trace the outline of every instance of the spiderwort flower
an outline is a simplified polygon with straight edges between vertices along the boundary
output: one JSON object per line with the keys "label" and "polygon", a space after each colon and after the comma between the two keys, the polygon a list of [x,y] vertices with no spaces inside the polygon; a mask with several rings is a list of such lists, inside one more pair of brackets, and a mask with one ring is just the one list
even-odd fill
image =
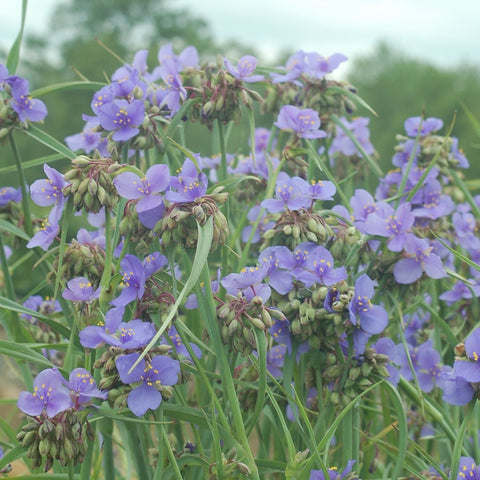
{"label": "spiderwort flower", "polygon": [[168,263],[166,257],[156,252],[147,256],[142,263],[136,256],[129,254],[125,255],[120,264],[123,271],[123,280],[122,282],[125,287],[121,292],[120,296],[111,301],[110,304],[116,306],[124,306],[137,299],[141,299],[145,291],[145,282],[148,277]]}
{"label": "spiderwort flower", "polygon": [[139,216],[139,221],[148,228],[153,228],[157,222],[163,217],[164,209],[163,196],[159,193],[165,191],[169,186],[171,178],[167,165],[157,164],[149,168],[142,178],[132,172],[123,172],[116,177],[113,182],[120,196],[132,200],[137,200],[135,208]]}
{"label": "spiderwort flower", "polygon": [[[341,117],[340,120],[343,125],[351,132],[361,146],[362,146],[366,153],[370,155],[374,153],[374,148],[370,141],[370,132],[367,126],[370,119],[366,117],[359,117],[350,122],[345,117]],[[360,152],[355,144],[341,126],[336,126],[336,134],[328,151],[329,155],[339,152],[346,156],[351,156],[356,155],[360,156]]]}
{"label": "spiderwort flower", "polygon": [[27,80],[16,76],[7,77],[6,82],[11,86],[12,98],[10,105],[17,114],[21,122],[25,122],[27,120],[34,122],[42,121],[47,116],[47,109],[45,105],[41,100],[33,99],[29,94],[29,85]]}
{"label": "spiderwort flower", "polygon": [[279,129],[294,132],[299,138],[312,139],[327,137],[327,132],[320,130],[321,123],[318,113],[312,109],[301,109],[292,105],[286,105],[281,108],[276,122],[274,123]]}
{"label": "spiderwort flower", "polygon": [[423,137],[432,132],[438,130],[443,127],[443,121],[440,119],[432,117],[430,118],[424,119],[420,116],[412,117],[407,119],[404,124],[405,130],[408,136],[415,138],[418,136]]}
{"label": "spiderwort flower", "polygon": [[138,128],[142,123],[144,119],[144,103],[140,100],[134,100],[130,102],[126,100],[115,100],[100,107],[97,114],[99,119],[100,124],[106,131],[113,131],[112,139],[115,141],[126,141],[138,134],[140,130]]}
{"label": "spiderwort flower", "polygon": [[480,328],[475,328],[465,340],[465,347],[466,359],[459,359],[454,362],[454,369],[455,375],[463,377],[466,380],[473,383],[480,382]]}
{"label": "spiderwort flower", "polygon": [[252,75],[252,74],[256,67],[258,62],[257,58],[253,56],[248,55],[240,58],[236,66],[233,66],[225,57],[224,64],[228,72],[234,77],[240,80],[251,83],[252,82],[262,81],[265,77],[262,75]]}
{"label": "spiderwort flower", "polygon": [[352,324],[360,327],[365,332],[369,334],[377,334],[382,332],[388,324],[388,314],[382,306],[372,304],[371,299],[374,295],[374,282],[365,273],[356,280],[355,284],[354,295],[349,305],[350,320]]}
{"label": "spiderwort flower", "polygon": [[79,334],[80,342],[84,347],[94,349],[106,344],[126,349],[133,349],[142,347],[148,344],[154,336],[156,332],[154,326],[148,322],[144,322],[139,319],[134,319],[127,322],[122,322],[122,318],[124,313],[124,307],[116,307],[111,309],[106,313],[104,322],[102,321],[97,325],[89,326],[85,327]]}
{"label": "spiderwort flower", "polygon": [[87,370],[83,368],[76,368],[70,373],[68,382],[65,382],[65,386],[70,390],[70,394],[74,403],[76,408],[88,402],[93,398],[99,398],[105,401],[108,395],[108,391],[100,391],[97,387],[96,382]]}
{"label": "spiderwort flower", "polygon": [[63,385],[63,378],[57,369],[46,369],[39,373],[34,381],[34,394],[24,391],[20,393],[17,405],[20,410],[30,416],[39,416],[43,414],[50,418],[72,406],[72,402],[69,394]]}
{"label": "spiderwort flower", "polygon": [[347,273],[344,266],[337,268],[333,268],[334,260],[332,254],[325,248],[321,246],[317,246],[309,255],[304,265],[305,269],[299,272],[296,276],[297,279],[304,283],[307,288],[311,287],[315,283],[324,284],[322,285],[330,286],[347,278]]}
{"label": "spiderwort flower", "polygon": [[302,208],[308,208],[311,202],[307,196],[307,194],[309,187],[306,181],[301,178],[296,176],[291,178],[284,172],[280,172],[277,178],[277,180],[274,199],[266,199],[261,202],[261,206],[265,208],[272,213],[277,213],[286,210],[299,210]]}
{"label": "spiderwort flower", "polygon": [[466,457],[462,456],[460,459],[457,477],[457,480],[463,480],[467,479],[476,480],[480,480],[480,466],[476,465],[472,457]]}
{"label": "spiderwort flower", "polygon": [[89,118],[84,116],[84,120],[87,120],[83,128],[82,132],[64,138],[65,142],[69,148],[73,151],[83,150],[87,155],[97,150],[103,156],[107,156],[108,154],[107,146],[108,140],[102,136],[100,131],[97,131],[97,127],[100,125],[97,117]]}
{"label": "spiderwort flower", "polygon": [[405,242],[405,251],[408,256],[398,261],[394,267],[393,272],[396,282],[403,284],[409,284],[414,282],[420,278],[424,271],[429,277],[437,279],[445,277],[447,274],[443,266],[442,261],[438,255],[432,252],[433,248],[425,239],[416,238],[413,234],[408,236]]}
{"label": "spiderwort flower", "polygon": [[129,408],[135,415],[139,417],[144,415],[148,409],[156,410],[162,401],[162,396],[158,388],[163,385],[168,386],[175,385],[178,380],[178,376],[180,372],[180,362],[163,355],[156,356],[147,363],[144,359],[140,360],[137,366],[130,372],[130,370],[140,356],[138,353],[130,353],[116,358],[116,365],[121,381],[126,384],[135,384],[140,381],[139,386],[135,386],[128,396],[127,403]]}
{"label": "spiderwort flower", "polygon": [[322,470],[311,470],[309,480],[338,480],[345,478],[352,470],[355,460],[349,460],[345,469],[339,474],[337,467],[332,467],[328,469],[328,474],[330,478],[326,479],[324,474]]}
{"label": "spiderwort flower", "polygon": [[8,187],[4,187],[0,188],[0,208],[6,206],[10,201],[15,202],[20,202],[22,197],[21,188],[16,189],[13,187],[6,186]]}
{"label": "spiderwort flower", "polygon": [[[306,65],[305,62],[305,53],[301,50],[294,54],[288,59],[285,67],[287,72],[285,74],[271,73],[272,83],[276,83],[291,82],[295,81],[304,71]],[[300,83],[299,81],[294,83]]]}
{"label": "spiderwort flower", "polygon": [[45,219],[41,224],[40,228],[30,240],[27,244],[27,248],[39,247],[46,251],[55,239],[60,229],[59,224],[59,215],[56,209],[54,207],[50,213],[48,219]]}
{"label": "spiderwort flower", "polygon": [[366,220],[365,233],[373,235],[378,235],[389,238],[388,247],[390,251],[398,252],[403,249],[407,239],[410,235],[409,230],[414,225],[415,217],[411,210],[411,203],[405,202],[395,210],[388,204],[377,205],[379,209],[369,214]]}
{"label": "spiderwort flower", "polygon": [[449,366],[443,366],[437,378],[437,385],[443,390],[443,400],[452,405],[456,405],[460,406],[469,403],[472,399],[475,393],[475,391],[470,382],[455,373],[453,368]]}
{"label": "spiderwort flower", "polygon": [[100,287],[95,290],[94,289],[91,282],[87,278],[83,277],[79,277],[71,280],[67,283],[67,287],[62,294],[63,298],[64,298],[73,302],[80,302],[91,303],[94,299],[99,298],[101,291]]}
{"label": "spiderwort flower", "polygon": [[[167,332],[168,336],[173,344],[175,351],[177,355],[182,356],[191,361],[192,359],[190,354],[187,348],[183,342],[177,330],[174,326],[171,326]],[[190,346],[195,357],[200,359],[202,356],[202,352],[200,348],[196,345],[194,343],[190,343]],[[169,344],[168,339],[163,338],[160,344]]]}
{"label": "spiderwort flower", "polygon": [[170,186],[177,191],[170,191],[166,192],[165,197],[170,201],[176,203],[186,203],[191,202],[205,195],[207,190],[208,180],[204,173],[198,171],[194,163],[188,157],[179,171],[177,176],[171,177]]}
{"label": "spiderwort flower", "polygon": [[310,76],[319,79],[323,78],[327,73],[331,73],[333,71],[343,62],[347,60],[347,58],[345,55],[338,53],[333,54],[329,57],[324,57],[319,54],[315,52],[306,54],[306,64],[305,73]]}
{"label": "spiderwort flower", "polygon": [[230,295],[236,296],[238,292],[242,292],[246,296],[247,300],[251,300],[255,296],[260,296],[265,303],[270,298],[271,290],[267,284],[262,283],[268,272],[268,265],[261,265],[259,266],[243,268],[240,273],[233,273],[226,276],[220,281],[222,285]]}

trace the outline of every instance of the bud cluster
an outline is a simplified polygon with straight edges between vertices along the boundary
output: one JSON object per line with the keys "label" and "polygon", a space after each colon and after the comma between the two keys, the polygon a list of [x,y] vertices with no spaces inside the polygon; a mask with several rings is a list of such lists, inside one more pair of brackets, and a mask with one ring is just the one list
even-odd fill
{"label": "bud cluster", "polygon": [[[95,287],[98,286],[105,267],[105,252],[97,243],[93,242],[80,244],[77,240],[73,239],[66,247],[61,268],[59,269],[57,256],[53,262],[51,271],[47,276],[47,281],[54,282],[58,274],[65,282],[76,277],[87,277]],[[113,265],[109,268],[113,268]]]}
{"label": "bud cluster", "polygon": [[228,194],[218,192],[199,197],[192,202],[178,203],[172,203],[166,210],[164,216],[155,226],[154,232],[159,234],[165,246],[172,242],[183,245],[187,248],[192,248],[196,246],[198,239],[197,221],[200,225],[204,225],[210,216],[213,216],[213,236],[211,250],[212,252],[220,245],[225,244],[229,234],[228,223],[224,215],[219,209],[218,204],[225,203]]}
{"label": "bud cluster", "polygon": [[326,222],[325,218],[313,211],[301,208],[300,210],[287,210],[281,213],[275,225],[272,229],[266,231],[263,236],[264,242],[263,249],[269,246],[278,245],[284,245],[293,250],[301,243],[307,241],[319,244],[324,243],[333,236],[333,231]]}
{"label": "bud cluster", "polygon": [[221,336],[224,344],[229,345],[232,350],[237,352],[244,356],[249,354],[256,349],[256,343],[253,328],[259,329],[264,332],[272,326],[273,322],[268,308],[263,303],[262,298],[255,296],[249,301],[240,293],[236,296],[226,294],[226,301],[217,306],[217,317],[221,325]]}
{"label": "bud cluster", "polygon": [[[222,460],[223,468],[223,472],[224,476],[221,478],[226,478],[231,479],[248,477],[251,472],[247,465],[241,462],[237,458],[237,452],[234,446],[226,455],[222,452],[221,456]],[[219,478],[216,471],[215,467],[216,463],[212,463],[209,468],[209,473],[208,480],[216,480]]]}
{"label": "bud cluster", "polygon": [[56,458],[64,466],[71,462],[75,465],[83,461],[89,442],[93,442],[93,431],[87,420],[85,411],[79,411],[71,408],[51,418],[29,417],[29,421],[17,435],[17,439],[23,447],[27,449],[27,455],[31,460],[32,469],[40,467],[45,459],[44,469],[45,473],[52,468],[53,462]]}
{"label": "bud cluster", "polygon": [[366,348],[361,358],[351,358],[348,362],[344,358],[339,359],[337,353],[331,352],[327,355],[326,367],[322,371],[322,381],[332,384],[332,389],[330,392],[330,401],[336,405],[346,405],[356,398],[362,392],[378,381],[378,377],[385,378],[390,377],[385,365],[390,360],[387,355],[377,353],[371,348]]}
{"label": "bud cluster", "polygon": [[64,178],[70,183],[64,190],[64,195],[73,195],[73,202],[76,210],[84,209],[88,212],[98,213],[103,206],[109,212],[114,207],[118,200],[118,194],[113,182],[113,176],[122,166],[109,158],[91,158],[82,155],[72,160],[73,167],[65,173]]}
{"label": "bud cluster", "polygon": [[241,104],[246,105],[249,109],[253,109],[255,102],[262,102],[263,100],[260,94],[253,90],[246,88],[243,81],[233,76],[228,72],[222,68],[209,63],[204,67],[202,71],[193,71],[191,80],[194,86],[190,89],[194,92],[189,98],[201,98],[201,101],[193,106],[190,115],[192,121],[199,121],[212,130],[215,119],[224,124],[233,120],[236,124],[240,120],[241,114]]}
{"label": "bud cluster", "polygon": [[315,283],[310,289],[295,288],[290,291],[287,298],[282,300],[278,303],[279,308],[290,321],[290,330],[294,338],[300,343],[308,341],[311,347],[329,350],[337,344],[338,340],[347,330],[350,326],[348,311],[348,305],[353,297],[354,289],[345,282],[341,282],[332,287],[321,286]]}

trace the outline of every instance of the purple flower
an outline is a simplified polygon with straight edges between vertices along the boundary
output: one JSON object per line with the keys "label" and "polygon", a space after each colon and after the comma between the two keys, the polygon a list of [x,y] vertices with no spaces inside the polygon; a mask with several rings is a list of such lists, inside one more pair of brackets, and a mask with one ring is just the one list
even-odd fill
{"label": "purple flower", "polygon": [[10,201],[15,202],[20,202],[22,197],[21,188],[16,189],[13,187],[6,186],[8,187],[4,187],[0,188],[0,208],[6,206]]}
{"label": "purple flower", "polygon": [[267,269],[266,276],[269,276],[268,284],[281,294],[286,294],[292,289],[292,274],[290,270],[294,265],[294,260],[291,252],[286,246],[275,246],[273,247],[269,247],[262,251],[259,256],[258,261],[259,265],[264,265]]}
{"label": "purple flower", "polygon": [[333,257],[327,249],[321,246],[317,246],[310,254],[304,265],[304,270],[300,271],[296,276],[297,279],[304,283],[307,288],[311,287],[315,283],[324,284],[322,285],[330,286],[347,278],[347,274],[344,266],[337,268],[333,268],[334,261]]}
{"label": "purple flower", "polygon": [[291,82],[297,79],[304,71],[306,65],[305,62],[305,53],[301,50],[294,54],[287,60],[286,67],[287,73],[283,74],[271,73],[272,83],[276,83]]}
{"label": "purple flower", "polygon": [[[175,351],[177,355],[182,356],[192,361],[190,353],[185,345],[182,341],[180,336],[177,330],[174,326],[171,326],[168,331],[168,336],[173,344]],[[190,342],[190,346],[196,358],[200,359],[202,356],[202,350],[196,345]],[[169,344],[168,339],[163,338],[160,344]]]}
{"label": "purple flower", "polygon": [[204,173],[198,171],[194,163],[188,157],[178,172],[178,176],[174,177],[171,177],[170,186],[177,191],[170,191],[166,192],[165,197],[170,201],[176,203],[185,203],[192,202],[206,194],[208,179]]}
{"label": "purple flower", "polygon": [[131,372],[129,371],[140,356],[138,353],[132,353],[116,358],[116,365],[121,381],[126,384],[134,384],[140,381],[140,385],[132,389],[128,396],[127,403],[131,411],[137,416],[143,416],[149,408],[153,410],[158,408],[162,400],[162,396],[160,392],[157,388],[163,385],[168,386],[175,385],[178,381],[178,376],[180,372],[180,362],[163,355],[156,356],[147,363],[143,358]]}
{"label": "purple flower", "polygon": [[323,78],[327,73],[331,73],[333,71],[343,62],[347,60],[347,58],[345,55],[338,53],[333,54],[329,57],[324,57],[319,54],[315,52],[306,54],[306,64],[305,73],[310,76],[319,79]]}
{"label": "purple flower", "polygon": [[441,217],[449,215],[454,210],[455,205],[451,197],[442,193],[442,188],[440,182],[435,179],[431,179],[422,189],[423,199],[422,199],[420,208],[415,208],[412,213],[417,217],[423,217],[431,219],[437,219]]}
{"label": "purple flower", "polygon": [[411,284],[420,278],[424,271],[429,277],[437,279],[445,277],[447,274],[443,266],[442,261],[438,255],[432,252],[433,248],[426,240],[418,238],[413,235],[409,235],[405,243],[405,250],[407,257],[400,260],[395,264],[393,271],[395,279],[398,283],[405,284]]}
{"label": "purple flower", "polygon": [[96,130],[99,125],[98,118],[91,118],[86,123],[81,133],[80,133],[65,137],[65,142],[72,151],[83,150],[87,155],[97,150],[103,156],[107,156],[108,153],[107,148],[108,139],[102,137],[101,132]]}
{"label": "purple flower", "polygon": [[471,299],[473,296],[478,297],[480,296],[480,286],[479,279],[468,279],[468,285],[462,281],[458,280],[454,285],[452,289],[445,292],[440,295],[439,299],[446,301],[449,305],[462,299]]}
{"label": "purple flower", "polygon": [[[172,117],[180,108],[180,100],[184,100],[187,96],[187,93],[182,84],[182,80],[178,72],[176,63],[171,60],[163,61],[160,67],[158,67],[158,71],[162,79],[168,87],[158,99],[159,101],[159,107],[167,106],[171,113],[168,117]],[[158,90],[157,92],[157,98],[158,96]]]}
{"label": "purple flower", "polygon": [[452,143],[450,154],[451,154],[457,163],[457,165],[461,168],[468,168],[470,165],[468,160],[463,153],[462,149],[458,149],[458,138],[454,137],[451,137]]}
{"label": "purple flower", "polygon": [[462,456],[460,459],[458,472],[457,476],[457,480],[464,480],[468,479],[475,480],[480,480],[480,466],[476,466],[474,459],[471,457],[466,457]]}
{"label": "purple flower", "polygon": [[13,109],[18,115],[20,121],[23,122],[27,120],[35,122],[42,121],[47,114],[47,109],[44,103],[37,99],[32,99],[28,91],[29,89],[28,80],[15,76],[11,76],[6,79],[7,83],[10,83],[12,95],[11,105]]}
{"label": "purple flower", "polygon": [[[348,128],[359,143],[364,149],[366,153],[370,155],[374,153],[374,148],[370,141],[370,132],[367,126],[370,119],[365,117],[359,117],[350,122],[344,117],[340,118],[343,125]],[[361,155],[357,147],[343,129],[339,125],[336,128],[336,134],[328,151],[329,155],[339,152],[346,156]]]}
{"label": "purple flower", "polygon": [[95,326],[86,326],[79,334],[80,342],[84,347],[94,349],[106,344],[126,349],[133,349],[142,347],[148,344],[154,336],[156,332],[154,326],[148,322],[144,322],[139,319],[134,319],[127,322],[122,322],[122,318],[124,313],[124,307],[117,307],[111,309],[105,314],[105,321]]}
{"label": "purple flower", "polygon": [[274,123],[279,129],[294,132],[299,138],[312,139],[327,137],[327,133],[320,129],[321,123],[318,113],[312,109],[301,109],[292,105],[286,105],[281,108],[276,122]]}
{"label": "purple flower", "polygon": [[413,117],[407,119],[404,124],[405,130],[408,136],[416,138],[418,134],[421,138],[425,136],[433,131],[436,131],[443,127],[443,121],[440,119],[431,117],[431,118],[424,119],[419,116]]}
{"label": "purple flower", "polygon": [[306,195],[313,200],[333,200],[333,196],[336,192],[336,188],[333,182],[320,180],[316,181],[312,179],[307,191]]}
{"label": "purple flower", "polygon": [[454,371],[456,376],[460,376],[471,383],[480,382],[480,328],[476,328],[465,340],[465,350],[467,359],[459,359],[454,362]]}
{"label": "purple flower", "polygon": [[96,382],[87,370],[83,368],[76,368],[70,373],[68,382],[65,382],[65,386],[70,390],[70,394],[77,408],[82,405],[88,402],[93,398],[99,398],[105,401],[109,393],[106,391],[100,391],[97,387]]}
{"label": "purple flower", "polygon": [[240,273],[233,273],[228,275],[221,280],[222,285],[230,295],[236,296],[238,292],[242,292],[246,296],[247,300],[251,300],[255,296],[260,296],[265,303],[269,299],[271,292],[270,286],[262,283],[268,271],[268,266],[264,265],[254,267],[246,267],[242,269]]}
{"label": "purple flower", "polygon": [[262,81],[265,77],[262,75],[251,75],[257,66],[258,60],[253,56],[246,55],[240,58],[236,66],[233,66],[225,57],[224,64],[227,70],[231,75],[240,80],[247,82],[253,82]]}
{"label": "purple flower", "polygon": [[142,123],[144,119],[144,103],[140,100],[134,100],[130,103],[126,100],[115,100],[102,106],[97,113],[99,120],[101,126],[106,130],[114,132],[112,138],[115,141],[126,141],[138,134],[140,130],[138,128]]}
{"label": "purple flower", "polygon": [[471,401],[475,393],[475,391],[470,383],[461,376],[457,375],[451,367],[447,366],[443,366],[438,376],[437,384],[443,391],[443,400],[452,405],[465,405]]}
{"label": "purple flower", "polygon": [[91,283],[87,278],[83,277],[78,277],[71,280],[67,283],[67,287],[62,295],[64,298],[73,302],[82,302],[89,303],[100,296],[101,290],[100,286],[95,291]]}
{"label": "purple flower", "polygon": [[415,221],[415,217],[411,210],[411,203],[405,202],[398,207],[395,211],[391,205],[387,204],[377,205],[379,209],[368,215],[365,226],[365,233],[373,235],[377,235],[389,238],[388,245],[389,250],[397,252],[403,249],[407,239],[410,235],[409,232]]}
{"label": "purple flower", "polygon": [[[110,84],[101,88],[99,91],[94,94],[92,101],[90,105],[93,112],[98,115],[101,110],[101,108],[110,103],[114,101],[115,97],[115,90],[114,85]],[[93,121],[98,122],[98,118],[92,117],[94,118],[89,118]]]}
{"label": "purple flower", "polygon": [[129,254],[125,255],[120,264],[123,271],[123,278],[122,283],[124,287],[119,297],[111,301],[110,304],[116,306],[124,306],[133,301],[142,298],[145,291],[145,282],[148,277],[168,263],[167,258],[157,252],[147,256],[142,263],[136,256]]}
{"label": "purple flower", "polygon": [[170,183],[171,179],[168,166],[156,164],[149,168],[143,178],[141,178],[133,172],[125,172],[118,175],[113,182],[118,192],[121,196],[130,200],[137,200],[136,209],[142,224],[151,229],[163,217],[164,207],[163,196],[159,193],[166,190]]}
{"label": "purple flower", "polygon": [[46,251],[51,244],[55,239],[60,229],[58,222],[59,222],[59,217],[58,213],[54,207],[50,213],[48,219],[45,219],[41,224],[40,228],[27,244],[27,248],[39,247]]}
{"label": "purple flower", "polygon": [[34,394],[24,391],[20,393],[17,405],[22,412],[30,416],[39,416],[43,414],[50,418],[52,418],[59,413],[71,407],[72,403],[69,393],[63,386],[63,378],[57,369],[46,369],[39,373],[34,381]]}
{"label": "purple flower", "polygon": [[309,187],[306,181],[299,177],[290,178],[285,172],[280,172],[277,179],[274,199],[266,199],[261,202],[261,206],[265,208],[270,212],[274,213],[281,212],[285,210],[298,210],[309,207],[311,202],[307,195]]}
{"label": "purple flower", "polygon": [[355,460],[349,460],[346,467],[343,472],[339,473],[336,467],[329,468],[328,471],[329,478],[326,479],[324,474],[322,470],[311,470],[309,480],[338,480],[345,478],[352,470]]}
{"label": "purple flower", "polygon": [[[35,295],[29,297],[23,304],[23,306],[32,310],[48,316],[56,312],[61,312],[62,310],[60,304],[57,300],[45,299],[39,295]],[[20,316],[25,319],[31,323],[37,322],[36,319],[30,315],[23,312]]]}
{"label": "purple flower", "polygon": [[372,304],[371,299],[374,295],[374,282],[365,273],[356,280],[355,285],[354,295],[349,305],[350,320],[352,324],[358,326],[365,332],[369,334],[377,334],[382,332],[388,324],[388,315],[385,309],[381,306]]}
{"label": "purple flower", "polygon": [[199,62],[199,57],[196,48],[192,46],[188,46],[177,56],[173,51],[172,43],[168,43],[160,48],[157,55],[158,61],[160,65],[166,62],[170,62],[174,64],[178,73],[188,67],[194,67],[198,66]]}
{"label": "purple flower", "polygon": [[59,210],[62,210],[65,197],[62,190],[69,183],[64,180],[64,176],[55,169],[44,163],[44,171],[48,179],[45,179],[36,180],[30,187],[30,194],[32,199],[37,205],[44,206],[56,205]]}
{"label": "purple flower", "polygon": [[267,371],[274,377],[279,379],[282,375],[282,370],[284,362],[287,346],[284,344],[273,346],[267,353],[266,361],[267,363]]}

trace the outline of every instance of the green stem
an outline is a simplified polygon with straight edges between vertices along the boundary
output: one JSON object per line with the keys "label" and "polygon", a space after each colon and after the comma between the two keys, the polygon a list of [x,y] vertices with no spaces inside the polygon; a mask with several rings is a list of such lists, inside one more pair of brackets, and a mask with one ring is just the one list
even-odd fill
{"label": "green stem", "polygon": [[[15,301],[15,295],[13,283],[10,273],[7,260],[5,253],[3,240],[3,236],[0,232],[0,262],[4,277],[6,292],[7,296],[10,300]],[[16,341],[20,340],[19,324],[16,316],[13,311],[8,311],[2,317],[4,327],[8,338]]]}
{"label": "green stem", "polygon": [[106,245],[105,254],[105,261],[104,268],[101,279],[100,284],[102,295],[101,293],[100,300],[100,309],[105,312],[106,306],[109,296],[107,293],[109,287],[111,276],[111,267],[113,259],[112,227],[111,222],[111,217],[110,213],[107,209],[105,212],[105,241]]}
{"label": "green stem", "polygon": [[19,178],[22,195],[22,204],[24,219],[24,227],[27,234],[31,237],[33,234],[33,229],[32,224],[30,207],[26,181],[22,165],[20,154],[16,144],[15,139],[13,135],[13,131],[10,131],[9,135],[9,139]]}
{"label": "green stem", "polygon": [[249,444],[239,404],[238,399],[224,346],[220,336],[213,299],[213,294],[211,290],[209,271],[207,266],[205,266],[202,273],[202,280],[205,286],[205,294],[201,300],[207,303],[207,315],[205,315],[205,322],[207,330],[217,355],[218,366],[222,380],[222,385],[227,398],[233,419],[233,434],[243,448],[245,457],[245,462],[249,468],[253,479],[259,480],[259,475],[257,466],[251,450]]}
{"label": "green stem", "polygon": [[102,434],[103,442],[103,471],[105,480],[115,480],[115,469],[114,465],[113,444],[112,433],[113,435],[113,423],[112,419],[108,418],[103,418],[100,422],[100,433]]}
{"label": "green stem", "polygon": [[338,183],[333,176],[327,167],[327,165],[323,162],[321,158],[316,151],[311,142],[307,140],[308,149],[316,164],[320,171],[324,172],[330,182],[331,181],[335,186],[338,193],[342,200],[343,205],[351,212],[350,202],[346,196],[340,188]]}

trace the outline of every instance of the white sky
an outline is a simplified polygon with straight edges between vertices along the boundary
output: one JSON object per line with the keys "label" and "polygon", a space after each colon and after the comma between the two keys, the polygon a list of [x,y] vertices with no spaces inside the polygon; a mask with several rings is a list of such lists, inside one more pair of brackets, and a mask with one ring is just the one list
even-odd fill
{"label": "white sky", "polygon": [[[220,40],[236,38],[246,43],[255,45],[261,53],[260,61],[270,61],[280,49],[315,51],[325,56],[340,52],[351,58],[357,55],[370,53],[378,41],[383,39],[413,57],[426,60],[440,66],[452,67],[463,61],[480,65],[480,0],[367,0],[172,0],[172,6],[188,8],[191,12],[206,19],[209,23],[213,34]],[[21,0],[0,0],[0,43],[9,47],[13,41],[20,25]],[[26,28],[27,32],[45,33],[47,21],[57,0],[29,0]]]}

